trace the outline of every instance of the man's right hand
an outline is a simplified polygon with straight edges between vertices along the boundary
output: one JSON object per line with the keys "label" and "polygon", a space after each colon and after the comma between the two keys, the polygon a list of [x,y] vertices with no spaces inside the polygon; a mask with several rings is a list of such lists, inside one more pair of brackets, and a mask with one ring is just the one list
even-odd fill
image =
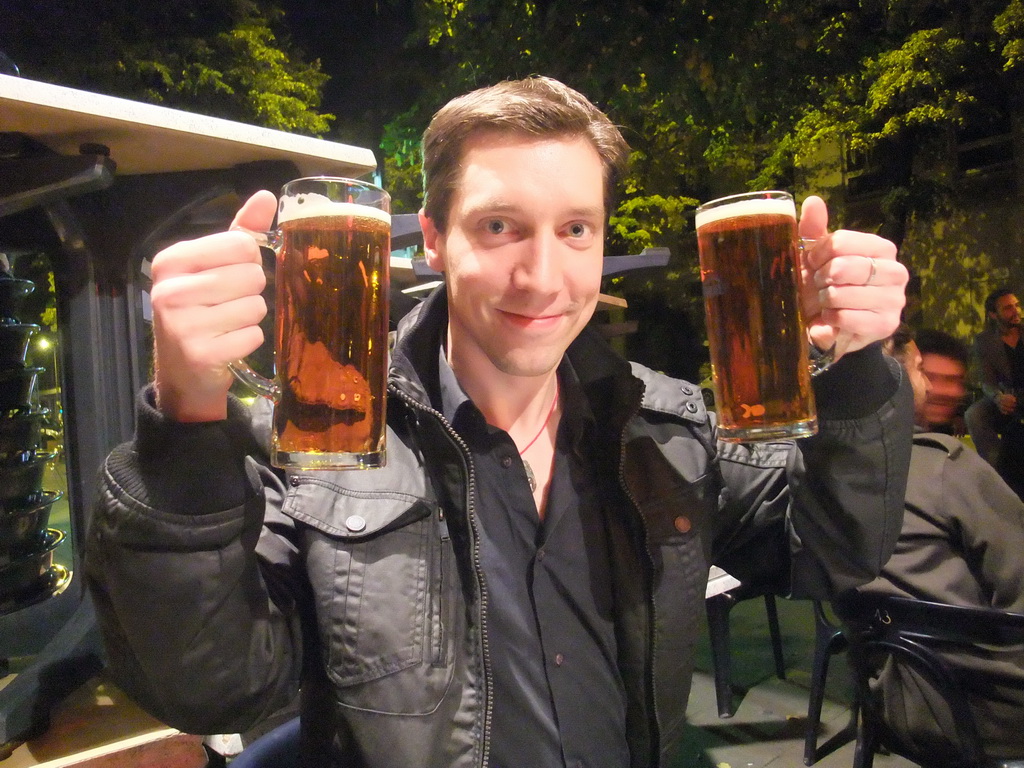
{"label": "man's right hand", "polygon": [[[266,283],[259,247],[251,236],[242,231],[230,231],[174,244],[156,255],[152,264],[152,294],[156,395],[159,411],[179,422],[201,422],[227,418],[227,394],[233,379],[227,364],[252,353],[264,342],[259,324],[268,310],[261,293]],[[231,226],[258,231],[269,230],[278,205],[275,196],[266,190],[255,193],[237,213]]]}

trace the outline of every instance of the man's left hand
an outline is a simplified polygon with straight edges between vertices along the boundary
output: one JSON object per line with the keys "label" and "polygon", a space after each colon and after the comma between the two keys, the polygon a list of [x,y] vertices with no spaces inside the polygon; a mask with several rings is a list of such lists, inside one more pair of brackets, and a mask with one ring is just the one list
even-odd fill
{"label": "man's left hand", "polygon": [[905,289],[909,276],[907,269],[895,259],[897,250],[892,242],[874,234],[845,230],[828,233],[828,211],[821,197],[810,196],[803,202],[799,224],[799,236],[806,241],[814,241],[804,252],[802,268],[802,305],[811,342],[822,351],[835,347],[835,359],[890,336],[897,328],[905,301]]}

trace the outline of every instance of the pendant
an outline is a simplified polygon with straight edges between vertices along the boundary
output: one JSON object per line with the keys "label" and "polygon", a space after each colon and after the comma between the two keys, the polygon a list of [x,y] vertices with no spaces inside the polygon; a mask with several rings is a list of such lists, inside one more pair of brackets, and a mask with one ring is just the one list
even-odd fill
{"label": "pendant", "polygon": [[537,487],[537,483],[535,475],[529,462],[525,459],[522,459],[523,463],[531,491],[531,492],[535,492]]}

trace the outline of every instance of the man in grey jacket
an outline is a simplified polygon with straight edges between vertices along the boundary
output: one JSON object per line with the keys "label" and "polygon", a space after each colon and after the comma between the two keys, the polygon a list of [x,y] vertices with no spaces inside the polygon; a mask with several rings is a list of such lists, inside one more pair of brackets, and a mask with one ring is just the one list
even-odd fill
{"label": "man in grey jacket", "polygon": [[[306,766],[658,766],[672,759],[682,731],[708,567],[721,558],[742,578],[764,578],[788,594],[821,596],[871,580],[888,557],[899,529],[912,430],[908,386],[877,344],[896,328],[907,277],[891,243],[870,234],[828,230],[824,201],[808,197],[800,221],[801,236],[817,241],[806,262],[804,306],[814,346],[827,350],[841,331],[846,353],[815,381],[821,429],[798,444],[718,445],[698,387],[625,362],[587,327],[598,299],[606,223],[629,150],[610,120],[578,93],[546,77],[483,88],[451,102],[434,117],[424,136],[425,200],[421,218],[428,264],[445,274],[445,284],[400,323],[389,373],[388,466],[371,472],[280,473],[267,465],[267,405],[248,409],[230,397],[228,364],[259,345],[263,278],[257,246],[245,233],[228,232],[169,247],[152,262],[156,380],[140,397],[136,438],[107,458],[85,565],[117,680],[159,719],[193,732],[233,732],[251,726],[302,691],[302,759]],[[251,198],[236,215],[235,225],[261,231],[272,222],[276,201],[266,191]]]}
{"label": "man in grey jacket", "polygon": [[[927,393],[931,383],[922,371],[922,356],[908,330],[903,328],[892,337],[892,353],[906,368],[913,388],[918,427],[914,440],[902,531],[894,553],[878,578],[862,590],[969,607],[992,608],[1024,614],[1024,504],[988,463],[954,437],[928,431]],[[1024,702],[1024,648],[1001,649],[981,648],[945,651],[946,660],[959,671],[970,671],[968,695],[988,754],[1007,757],[1024,755],[1024,730],[1020,728]],[[904,739],[938,755],[946,747],[948,736],[934,715],[946,709],[940,704],[929,705],[929,698],[937,695],[913,670],[890,662],[880,671],[876,685],[881,694],[887,724]]]}

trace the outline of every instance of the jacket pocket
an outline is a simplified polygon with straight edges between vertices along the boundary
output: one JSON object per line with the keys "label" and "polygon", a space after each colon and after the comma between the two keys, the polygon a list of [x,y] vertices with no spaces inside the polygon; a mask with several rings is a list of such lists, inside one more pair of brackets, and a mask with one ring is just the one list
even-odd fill
{"label": "jacket pocket", "polygon": [[430,501],[398,494],[370,496],[361,492],[355,495],[333,484],[326,477],[296,482],[284,511],[307,524],[304,540],[306,566],[313,593],[323,661],[341,704],[358,709],[395,714],[427,714],[439,705],[451,681],[450,653],[438,646],[441,641],[450,646],[452,633],[445,628],[441,606],[448,604],[436,566],[442,559],[442,543],[438,531],[439,509]]}

